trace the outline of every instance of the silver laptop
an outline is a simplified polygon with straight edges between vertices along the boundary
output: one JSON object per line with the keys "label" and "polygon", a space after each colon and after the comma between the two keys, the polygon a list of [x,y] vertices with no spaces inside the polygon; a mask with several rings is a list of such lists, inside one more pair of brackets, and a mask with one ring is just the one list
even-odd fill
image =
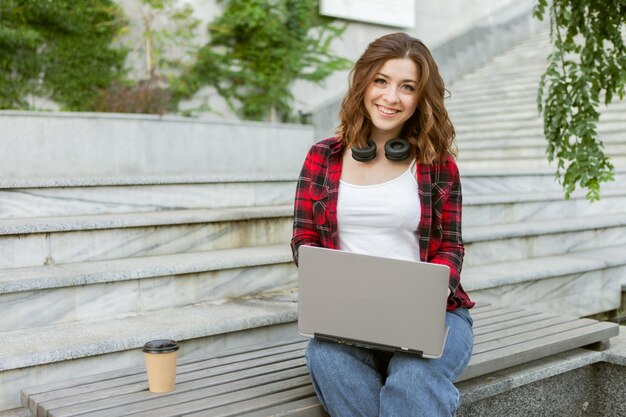
{"label": "silver laptop", "polygon": [[376,349],[405,352],[436,359],[442,355],[448,330],[445,321],[449,268],[442,265],[377,257],[302,245],[299,249],[299,265],[298,328],[301,335]]}

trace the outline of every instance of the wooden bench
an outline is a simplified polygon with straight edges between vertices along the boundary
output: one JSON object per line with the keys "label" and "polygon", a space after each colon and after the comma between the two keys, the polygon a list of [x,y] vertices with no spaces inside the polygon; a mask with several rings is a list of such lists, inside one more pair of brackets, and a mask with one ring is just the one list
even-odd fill
{"label": "wooden bench", "polygon": [[[241,348],[202,358],[180,360],[177,369],[177,383],[175,391],[165,394],[152,394],[147,389],[145,369],[140,367],[104,373],[22,390],[22,402],[34,416],[63,417],[86,415],[91,417],[142,416],[229,416],[236,415],[257,416],[296,416],[303,417],[326,416],[313,391],[304,360],[305,340],[299,339],[293,341]],[[520,308],[508,308],[482,304],[473,309],[475,341],[473,354],[469,365],[457,382],[576,348],[605,341],[619,333],[617,324],[541,313]]]}

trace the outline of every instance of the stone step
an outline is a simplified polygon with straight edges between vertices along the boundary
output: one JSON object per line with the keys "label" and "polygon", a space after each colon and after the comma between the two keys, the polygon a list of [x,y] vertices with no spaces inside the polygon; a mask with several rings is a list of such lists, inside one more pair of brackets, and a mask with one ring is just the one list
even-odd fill
{"label": "stone step", "polygon": [[462,128],[466,126],[482,125],[488,123],[513,123],[517,121],[525,121],[537,119],[539,117],[536,106],[534,104],[523,109],[518,108],[515,112],[503,113],[505,112],[495,112],[496,108],[491,108],[487,110],[481,107],[480,109],[465,108],[461,108],[457,110],[451,110],[446,106],[455,129]]}
{"label": "stone step", "polygon": [[539,193],[535,192],[527,193],[519,192],[515,193],[511,189],[509,194],[494,194],[488,195],[464,194],[463,201],[463,224],[470,226],[483,226],[490,227],[491,225],[553,219],[591,217],[622,213],[626,212],[626,188],[603,189],[600,200],[592,203],[585,199],[585,193],[580,191],[573,193],[569,200],[565,200],[563,191]]}
{"label": "stone step", "polygon": [[[520,169],[524,168],[537,169],[553,168],[556,172],[556,163],[551,164],[546,160],[535,158],[521,158],[515,157],[496,160],[491,159],[473,160],[461,160],[459,163],[463,165],[468,169],[484,170],[491,169]],[[614,154],[610,156],[612,164],[617,167],[626,167],[626,155],[620,154]]]}
{"label": "stone step", "polygon": [[[536,113],[532,115],[526,112],[522,112],[528,117],[508,120],[490,120],[486,117],[482,118],[475,118],[470,122],[463,120],[453,121],[456,123],[455,128],[458,137],[475,137],[493,134],[495,129],[500,134],[518,134],[522,133],[537,134],[543,134],[543,118]],[[623,128],[626,123],[626,103],[614,103],[616,108],[612,109],[613,105],[606,109],[601,109],[597,132],[604,132],[623,133]]]}
{"label": "stone step", "polygon": [[[463,129],[463,126],[484,125],[492,123],[514,123],[518,121],[526,122],[530,120],[538,119],[542,120],[543,116],[539,114],[535,100],[529,100],[525,102],[517,102],[513,103],[504,101],[476,103],[468,103],[462,106],[450,107],[446,106],[455,127]],[[599,109],[600,113],[600,119],[608,117],[623,117],[626,112],[626,100],[624,101],[614,101],[608,106],[601,104]],[[515,107],[515,112],[505,110],[509,107]]]}
{"label": "stone step", "polygon": [[[456,136],[458,140],[481,140],[490,139],[513,138],[544,137],[544,132],[543,121],[539,119],[518,122],[507,127],[490,126],[489,124],[485,124],[475,129],[459,129]],[[600,138],[611,135],[620,135],[624,138],[623,132],[626,126],[626,118],[618,118],[607,116],[601,119],[597,126],[596,131]]]}
{"label": "stone step", "polygon": [[5,410],[20,407],[20,388],[66,379],[70,375],[77,377],[123,368],[144,366],[143,354],[139,348],[148,340],[170,338],[180,342],[179,356],[182,360],[224,350],[266,341],[293,340],[297,335],[295,324],[297,309],[293,296],[288,296],[269,299],[236,300],[223,303],[203,303],[182,308],[168,309],[146,313],[111,317],[100,320],[95,320],[0,333],[5,345],[0,360],[0,377],[3,382],[3,388],[0,392],[0,409]]}
{"label": "stone step", "polygon": [[238,176],[146,177],[110,178],[80,178],[60,180],[0,181],[0,219],[105,214],[190,209],[209,209],[292,204],[295,193],[295,183],[296,177],[293,173],[276,176],[264,176],[260,175]]}
{"label": "stone step", "polygon": [[516,70],[512,69],[506,72],[501,71],[488,75],[476,76],[473,72],[471,75],[455,81],[449,85],[448,90],[454,93],[454,95],[462,95],[471,94],[489,89],[490,90],[494,88],[505,89],[509,86],[516,86],[517,89],[520,86],[537,89],[542,75],[545,68],[541,68],[537,67],[530,71]]}
{"label": "stone step", "polygon": [[626,212],[600,216],[537,220],[506,224],[481,225],[475,226],[464,223],[463,232],[463,237],[466,247],[464,265],[471,266],[512,261],[544,256],[560,255],[576,251],[589,250],[618,245],[626,245]]}
{"label": "stone step", "polygon": [[533,77],[528,75],[523,78],[503,77],[493,80],[490,78],[483,81],[476,79],[466,83],[455,83],[449,87],[452,97],[458,96],[461,97],[485,96],[487,94],[496,95],[502,92],[509,92],[507,93],[533,91],[536,93],[540,84],[541,72]]}
{"label": "stone step", "polygon": [[[466,161],[474,161],[483,159],[496,160],[520,158],[521,159],[538,159],[542,161],[546,159],[546,153],[547,141],[540,145],[523,147],[494,147],[496,146],[474,149],[463,148],[459,154],[459,163],[463,163]],[[626,137],[622,137],[623,142],[619,143],[612,143],[604,140],[606,154],[610,156],[622,156],[626,155]]]}
{"label": "stone step", "polygon": [[[466,163],[459,163],[464,198],[470,195],[490,195],[518,193],[530,193],[561,192],[562,188],[555,178],[556,168],[539,168],[519,167],[515,168],[511,167],[491,169],[470,168]],[[620,188],[626,181],[626,168],[617,166],[615,174],[615,181],[603,184],[603,189]]]}
{"label": "stone step", "polygon": [[0,268],[10,268],[68,263],[142,256],[150,256],[250,246],[275,244],[289,242],[292,230],[293,205],[218,209],[176,210],[156,212],[94,215],[0,220],[0,247],[5,255],[0,260]]}
{"label": "stone step", "polygon": [[[445,100],[446,109],[452,114],[461,114],[465,113],[469,115],[484,114],[492,114],[513,113],[518,110],[538,112],[537,101],[537,88],[530,88],[525,91],[521,90],[511,91],[505,90],[501,91],[497,91],[486,90],[482,93],[470,94],[456,94],[452,90],[451,97]],[[604,97],[600,97],[600,101],[598,109],[600,113],[610,111],[611,107],[616,106],[619,101],[619,97],[614,97],[608,108],[604,102]],[[623,108],[616,108],[616,111],[623,114]]]}
{"label": "stone step", "polygon": [[[522,152],[527,149],[534,148],[540,148],[545,150],[547,146],[547,142],[543,135],[539,136],[534,136],[530,135],[527,137],[506,137],[487,139],[481,139],[463,140],[457,141],[457,146],[463,157],[467,151],[496,150],[502,151],[509,150],[513,151],[518,150]],[[626,142],[626,138],[623,134],[617,133],[604,133],[600,140],[607,146],[618,146]]]}
{"label": "stone step", "polygon": [[[0,270],[0,332],[88,320],[117,315],[145,313],[206,302],[254,296],[256,297],[287,290],[297,286],[297,274],[288,243],[284,244],[210,251],[206,252],[118,259],[113,260]],[[47,314],[38,314],[42,310]]]}
{"label": "stone step", "polygon": [[462,284],[474,301],[491,302],[509,306],[518,305],[545,312],[582,317],[620,308],[620,288],[626,281],[626,245],[622,243],[612,247],[583,250],[551,256],[544,256],[464,268],[462,275]]}
{"label": "stone step", "polygon": [[[542,71],[545,70],[546,63],[535,57],[522,65],[514,55],[504,60],[498,60],[500,61],[493,60],[482,67],[472,72],[478,78],[488,78],[488,76],[512,72],[510,73],[520,72],[522,68],[532,72]],[[546,50],[545,56],[549,55],[549,50]]]}

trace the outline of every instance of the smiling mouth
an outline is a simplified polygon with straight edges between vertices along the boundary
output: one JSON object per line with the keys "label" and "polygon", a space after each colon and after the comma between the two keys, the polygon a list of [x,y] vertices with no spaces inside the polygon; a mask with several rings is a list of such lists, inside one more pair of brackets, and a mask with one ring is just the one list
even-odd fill
{"label": "smiling mouth", "polygon": [[393,115],[400,112],[400,110],[397,110],[385,107],[380,105],[376,105],[380,112],[386,115]]}

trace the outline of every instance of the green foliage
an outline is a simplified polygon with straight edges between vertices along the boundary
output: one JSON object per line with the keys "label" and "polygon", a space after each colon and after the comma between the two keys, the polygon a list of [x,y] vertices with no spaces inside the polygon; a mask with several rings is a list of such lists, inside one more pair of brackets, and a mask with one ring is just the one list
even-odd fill
{"label": "green foliage", "polygon": [[98,90],[107,88],[121,73],[126,54],[126,50],[113,48],[111,43],[124,25],[121,9],[111,0],[3,0],[0,4],[0,108],[25,109],[30,106],[25,98],[29,93],[47,97],[59,103],[67,110],[92,110],[96,103]]}
{"label": "green foliage", "polygon": [[318,0],[217,0],[225,4],[224,13],[209,25],[210,42],[199,50],[196,65],[185,79],[186,90],[184,94],[191,95],[204,85],[210,85],[226,100],[231,109],[245,119],[260,120],[267,119],[274,120],[277,113],[283,121],[289,120],[293,98],[289,88],[297,78],[319,83],[335,71],[348,68],[350,64],[349,60],[336,56],[330,49],[331,42],[342,35],[345,28],[333,25],[332,20],[318,16]]}
{"label": "green foliage", "polygon": [[542,76],[538,96],[539,111],[543,112],[545,136],[548,142],[547,154],[550,161],[557,159],[557,174],[564,188],[567,199],[577,186],[587,189],[587,199],[594,201],[600,199],[600,184],[614,179],[614,168],[604,151],[596,131],[599,115],[598,109],[602,95],[607,106],[616,94],[623,100],[626,81],[626,49],[622,38],[626,20],[626,0],[553,0],[549,6],[547,0],[538,0],[533,13],[541,21],[548,9],[550,13],[551,38],[555,47],[548,59],[548,67]]}

